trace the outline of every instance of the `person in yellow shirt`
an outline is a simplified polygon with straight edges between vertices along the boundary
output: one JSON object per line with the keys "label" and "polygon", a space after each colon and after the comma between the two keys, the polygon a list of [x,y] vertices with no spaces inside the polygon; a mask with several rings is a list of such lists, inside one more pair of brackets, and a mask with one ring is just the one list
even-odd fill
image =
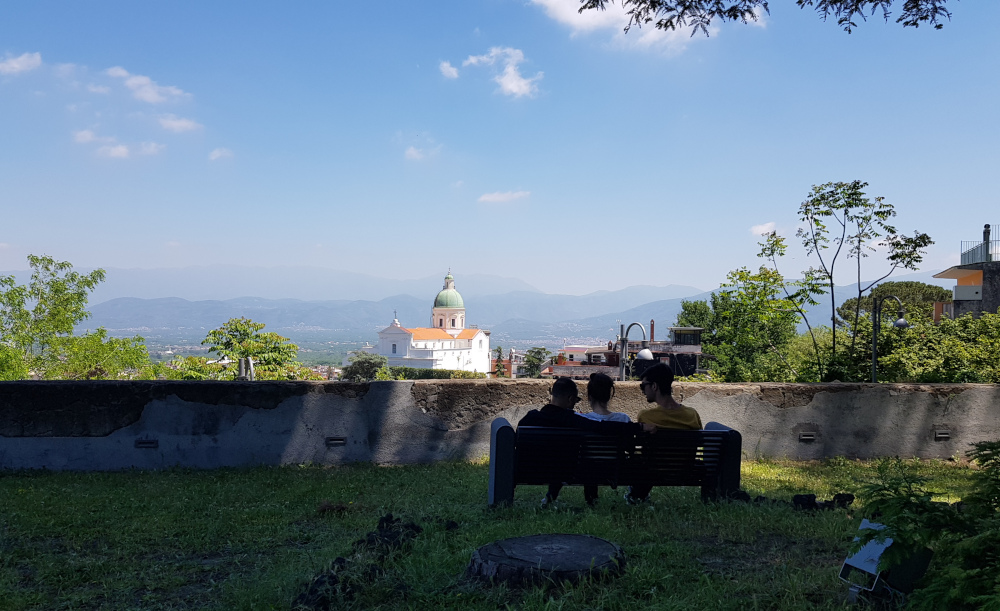
{"label": "person in yellow shirt", "polygon": [[[647,402],[656,403],[656,407],[641,411],[636,421],[645,425],[652,425],[659,429],[699,430],[703,428],[699,414],[696,410],[676,402],[672,396],[673,371],[665,364],[659,363],[646,370],[640,377],[640,389],[646,397]],[[630,504],[639,504],[648,500],[651,485],[631,486],[624,496],[626,502]]]}

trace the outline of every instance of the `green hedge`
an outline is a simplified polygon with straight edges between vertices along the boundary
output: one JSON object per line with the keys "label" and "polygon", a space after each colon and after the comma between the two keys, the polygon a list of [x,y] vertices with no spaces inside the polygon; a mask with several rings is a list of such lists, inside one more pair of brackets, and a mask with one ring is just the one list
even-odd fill
{"label": "green hedge", "polygon": [[485,373],[454,370],[432,369],[413,368],[400,366],[394,366],[389,368],[392,374],[395,379],[413,380],[430,379],[479,379],[487,377]]}

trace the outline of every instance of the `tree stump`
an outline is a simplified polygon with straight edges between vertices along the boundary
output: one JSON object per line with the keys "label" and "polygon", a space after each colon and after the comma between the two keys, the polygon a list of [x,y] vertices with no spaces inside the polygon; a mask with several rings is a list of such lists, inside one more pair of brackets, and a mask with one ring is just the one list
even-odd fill
{"label": "tree stump", "polygon": [[568,534],[544,534],[504,539],[490,543],[474,551],[466,572],[467,576],[495,582],[504,582],[514,587],[547,581],[566,581],[575,582],[586,577],[610,577],[620,575],[626,563],[625,554],[618,545],[593,536]]}

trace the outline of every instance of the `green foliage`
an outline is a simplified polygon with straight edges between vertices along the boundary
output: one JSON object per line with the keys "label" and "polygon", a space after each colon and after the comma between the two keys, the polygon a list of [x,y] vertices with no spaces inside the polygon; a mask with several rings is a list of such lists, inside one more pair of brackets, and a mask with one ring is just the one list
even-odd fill
{"label": "green foliage", "polygon": [[354,354],[349,365],[342,370],[341,379],[345,381],[356,382],[363,382],[373,380],[381,369],[387,366],[388,362],[388,358],[384,356],[368,352],[359,351]]}
{"label": "green foliage", "polygon": [[541,373],[544,363],[548,361],[551,357],[552,353],[543,347],[532,347],[525,353],[524,360],[524,367],[526,376],[532,378],[537,378],[541,377]]}
{"label": "green foliage", "polygon": [[0,379],[21,379],[33,374],[42,379],[113,379],[147,377],[151,375],[148,354],[141,337],[123,338],[110,338],[103,328],[81,336],[73,336],[75,326],[90,316],[86,309],[89,294],[106,278],[102,268],[86,274],[75,272],[69,262],[56,261],[52,257],[29,255],[28,261],[33,273],[28,285],[17,285],[13,276],[0,277]]}
{"label": "green foliage", "polygon": [[[916,232],[911,236],[900,234],[889,222],[896,214],[894,206],[880,197],[869,198],[864,190],[868,183],[856,180],[851,182],[833,182],[813,187],[809,196],[799,207],[799,220],[804,226],[796,232],[808,254],[816,258],[818,264],[803,272],[810,295],[829,294],[831,326],[837,321],[835,289],[835,271],[840,255],[844,254],[848,263],[853,259],[858,292],[853,317],[848,316],[856,325],[860,317],[860,302],[864,293],[899,269],[916,270],[927,247],[934,243],[927,234]],[[889,265],[888,271],[881,277],[863,287],[862,280],[862,261],[875,251],[873,244],[883,242],[887,247],[886,261]],[[834,368],[824,372],[823,362],[818,362],[818,368],[823,378],[842,377]],[[830,360],[839,358],[837,347],[838,334],[832,334]],[[857,336],[851,335],[851,350],[855,349]],[[771,257],[777,269],[777,255]],[[816,356],[820,360],[818,348]]]}
{"label": "green foliage", "polygon": [[43,367],[45,379],[91,380],[98,379],[148,379],[154,376],[147,349],[141,336],[126,338],[108,337],[105,328],[100,328],[96,331],[79,336],[62,336],[54,338],[45,354],[46,360]]}
{"label": "green foliage", "polygon": [[[298,347],[286,338],[272,332],[260,332],[266,325],[246,318],[232,318],[217,329],[211,331],[201,343],[209,345],[208,351],[218,354],[221,360],[237,361],[242,358],[253,358],[256,379],[288,380],[320,378],[294,360],[297,355]],[[235,379],[238,369],[234,362],[223,367],[222,379]]]}
{"label": "green foliage", "polygon": [[785,291],[785,280],[774,270],[762,265],[757,272],[742,268],[730,272],[721,290],[711,296],[711,304],[704,301],[684,301],[677,322],[677,326],[697,326],[705,329],[702,335],[703,351],[715,360],[711,367],[714,375],[727,382],[746,381],[790,381],[795,379],[796,372],[786,355],[788,343],[796,336],[795,328],[800,316],[796,310],[797,304]]}
{"label": "green foliage", "polygon": [[[957,319],[943,318],[938,325],[921,315],[908,316],[911,327],[903,331],[887,325],[882,325],[879,340],[879,379],[890,381],[932,383],[953,382],[1000,383],[1000,314],[984,313],[977,319],[968,314]],[[853,357],[855,362],[870,366],[870,345],[865,345]],[[871,322],[863,318],[855,332],[867,338],[871,337]]]}
{"label": "green foliage", "polygon": [[[929,318],[933,316],[933,303],[938,302],[951,302],[952,296],[951,291],[938,286],[916,281],[888,281],[873,287],[868,295],[863,297],[859,300],[855,297],[849,298],[837,309],[838,315],[838,323],[842,325],[849,320],[853,320],[856,312],[870,315],[872,308],[872,298],[893,295],[899,298],[903,303],[908,317],[914,315],[919,315]],[[885,301],[886,308],[891,308],[895,312],[895,301]]]}
{"label": "green foliage", "polygon": [[501,346],[498,346],[493,350],[495,359],[495,373],[496,377],[503,377],[507,376],[506,367],[503,362],[503,350]]}
{"label": "green foliage", "polygon": [[[625,31],[632,27],[653,24],[657,29],[674,30],[690,27],[707,35],[713,21],[738,21],[744,23],[755,21],[764,14],[769,14],[768,0],[730,0],[724,3],[717,0],[619,0],[630,19]],[[825,22],[830,16],[848,33],[857,27],[857,20],[867,21],[867,17],[880,11],[887,22],[890,17],[890,10],[893,0],[794,0],[800,8],[813,7]],[[902,9],[895,22],[905,27],[918,27],[922,25],[931,25],[936,29],[942,29],[944,20],[950,20],[951,14],[945,7],[948,0],[901,0]],[[595,9],[604,10],[609,0],[581,0],[580,12]]]}
{"label": "green foliage", "polygon": [[373,379],[376,381],[390,381],[400,379],[395,376],[388,366],[383,366],[377,370]]}
{"label": "green foliage", "polygon": [[398,366],[388,367],[393,377],[388,379],[407,380],[440,379],[478,379],[485,378],[486,374],[482,372],[472,372],[460,370],[433,369],[415,368]]}
{"label": "green foliage", "polygon": [[864,531],[855,549],[870,540],[892,539],[892,544],[882,556],[879,568],[884,569],[925,548],[933,548],[935,555],[930,570],[910,599],[909,608],[929,611],[941,609],[957,610],[1000,609],[1000,467],[1000,441],[976,443],[967,454],[980,469],[972,474],[973,491],[963,499],[961,510],[943,503],[934,503],[924,486],[927,482],[897,459],[888,459],[879,464],[877,481],[865,488],[862,498],[866,503],[865,511],[887,527],[882,531]]}
{"label": "green foliage", "polygon": [[0,344],[0,381],[4,381],[19,380],[27,378],[29,374],[29,369],[22,356],[16,349],[6,345]]}
{"label": "green foliage", "polygon": [[216,362],[210,363],[208,357],[192,356],[176,357],[171,361],[170,366],[164,373],[165,379],[178,380],[217,380],[226,379],[228,375],[225,366],[221,365]]}

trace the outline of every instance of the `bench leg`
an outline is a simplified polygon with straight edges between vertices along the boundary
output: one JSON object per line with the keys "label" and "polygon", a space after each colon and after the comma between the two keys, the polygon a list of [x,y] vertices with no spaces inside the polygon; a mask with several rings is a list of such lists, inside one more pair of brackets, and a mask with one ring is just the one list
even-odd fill
{"label": "bench leg", "polygon": [[515,435],[514,430],[505,419],[499,418],[492,423],[491,432],[488,495],[488,502],[490,507],[509,506],[513,504],[514,494],[514,447]]}

